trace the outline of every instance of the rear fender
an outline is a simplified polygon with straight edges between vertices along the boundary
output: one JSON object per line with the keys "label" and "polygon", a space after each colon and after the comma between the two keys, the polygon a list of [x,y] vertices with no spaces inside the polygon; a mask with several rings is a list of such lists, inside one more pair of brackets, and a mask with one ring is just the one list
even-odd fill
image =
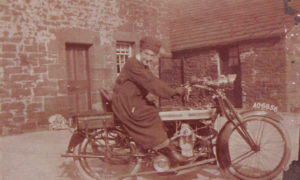
{"label": "rear fender", "polygon": [[72,135],[69,142],[68,149],[67,151],[69,152],[73,152],[74,148],[78,145],[82,143],[85,138],[85,136],[81,133],[80,133],[77,131],[75,131]]}

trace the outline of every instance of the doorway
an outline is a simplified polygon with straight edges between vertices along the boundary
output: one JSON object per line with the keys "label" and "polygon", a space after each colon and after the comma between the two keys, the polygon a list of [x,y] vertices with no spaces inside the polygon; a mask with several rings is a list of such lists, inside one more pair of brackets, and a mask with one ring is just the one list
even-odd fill
{"label": "doorway", "polygon": [[236,75],[236,79],[234,83],[234,86],[232,90],[226,90],[226,94],[227,98],[231,101],[236,108],[242,108],[242,96],[241,77],[241,67],[239,55],[239,48],[237,47],[224,47],[219,50],[220,60],[220,64],[221,74],[226,75],[230,74],[234,74]]}
{"label": "doorway", "polygon": [[69,112],[78,114],[78,113],[90,111],[91,109],[91,104],[90,81],[90,75],[89,60],[88,51],[91,45],[78,44],[66,43],[66,54],[67,68],[67,72],[68,80],[67,80],[69,104]]}

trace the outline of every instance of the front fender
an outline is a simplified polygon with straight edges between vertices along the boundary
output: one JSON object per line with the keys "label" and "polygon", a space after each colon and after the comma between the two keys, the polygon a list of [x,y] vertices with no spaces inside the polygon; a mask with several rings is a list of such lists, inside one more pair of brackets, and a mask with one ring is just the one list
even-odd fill
{"label": "front fender", "polygon": [[242,118],[254,116],[263,116],[268,117],[278,122],[282,122],[280,121],[284,120],[283,117],[282,117],[277,113],[271,111],[257,110],[247,110],[242,112],[239,114],[243,117]]}

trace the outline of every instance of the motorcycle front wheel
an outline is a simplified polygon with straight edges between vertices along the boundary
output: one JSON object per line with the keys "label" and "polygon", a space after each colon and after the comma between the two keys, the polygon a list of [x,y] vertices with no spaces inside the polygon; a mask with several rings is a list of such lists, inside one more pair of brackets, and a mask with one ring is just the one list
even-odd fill
{"label": "motorcycle front wheel", "polygon": [[80,175],[83,179],[90,180],[108,180],[115,179],[122,176],[130,174],[135,173],[139,170],[140,162],[139,158],[132,156],[132,151],[130,147],[121,147],[123,146],[117,143],[120,139],[120,132],[112,130],[106,131],[100,130],[90,137],[84,139],[77,150],[78,158],[76,158],[75,163]]}
{"label": "motorcycle front wheel", "polygon": [[[222,165],[226,164],[226,171],[240,179],[247,180],[268,180],[274,178],[282,171],[288,160],[290,155],[290,148],[288,135],[283,128],[281,124],[270,117],[264,116],[250,116],[248,117],[244,117],[242,121],[242,125],[246,130],[254,141],[255,144],[258,145],[258,149],[254,150],[248,145],[245,140],[240,134],[237,127],[232,126],[231,130],[223,130],[222,145],[223,151],[219,149],[219,159],[223,161]],[[227,156],[225,158],[220,156]]]}

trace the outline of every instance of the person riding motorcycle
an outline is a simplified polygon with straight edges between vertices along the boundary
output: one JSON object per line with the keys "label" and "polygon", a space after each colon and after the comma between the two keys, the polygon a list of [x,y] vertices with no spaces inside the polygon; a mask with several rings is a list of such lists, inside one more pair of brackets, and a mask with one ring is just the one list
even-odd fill
{"label": "person riding motorcycle", "polygon": [[121,122],[123,127],[139,146],[143,149],[151,149],[159,151],[169,158],[172,166],[177,162],[185,162],[189,160],[176,151],[174,146],[170,143],[162,121],[159,115],[159,109],[152,104],[146,97],[149,92],[162,98],[170,98],[177,95],[181,96],[185,94],[186,92],[185,88],[181,87],[173,88],[168,85],[153,74],[152,72],[154,65],[158,61],[161,44],[159,40],[151,37],[145,37],[140,40],[140,53],[135,57],[129,58],[128,60],[122,69],[116,81],[113,89],[112,104],[112,108],[116,116]]}

